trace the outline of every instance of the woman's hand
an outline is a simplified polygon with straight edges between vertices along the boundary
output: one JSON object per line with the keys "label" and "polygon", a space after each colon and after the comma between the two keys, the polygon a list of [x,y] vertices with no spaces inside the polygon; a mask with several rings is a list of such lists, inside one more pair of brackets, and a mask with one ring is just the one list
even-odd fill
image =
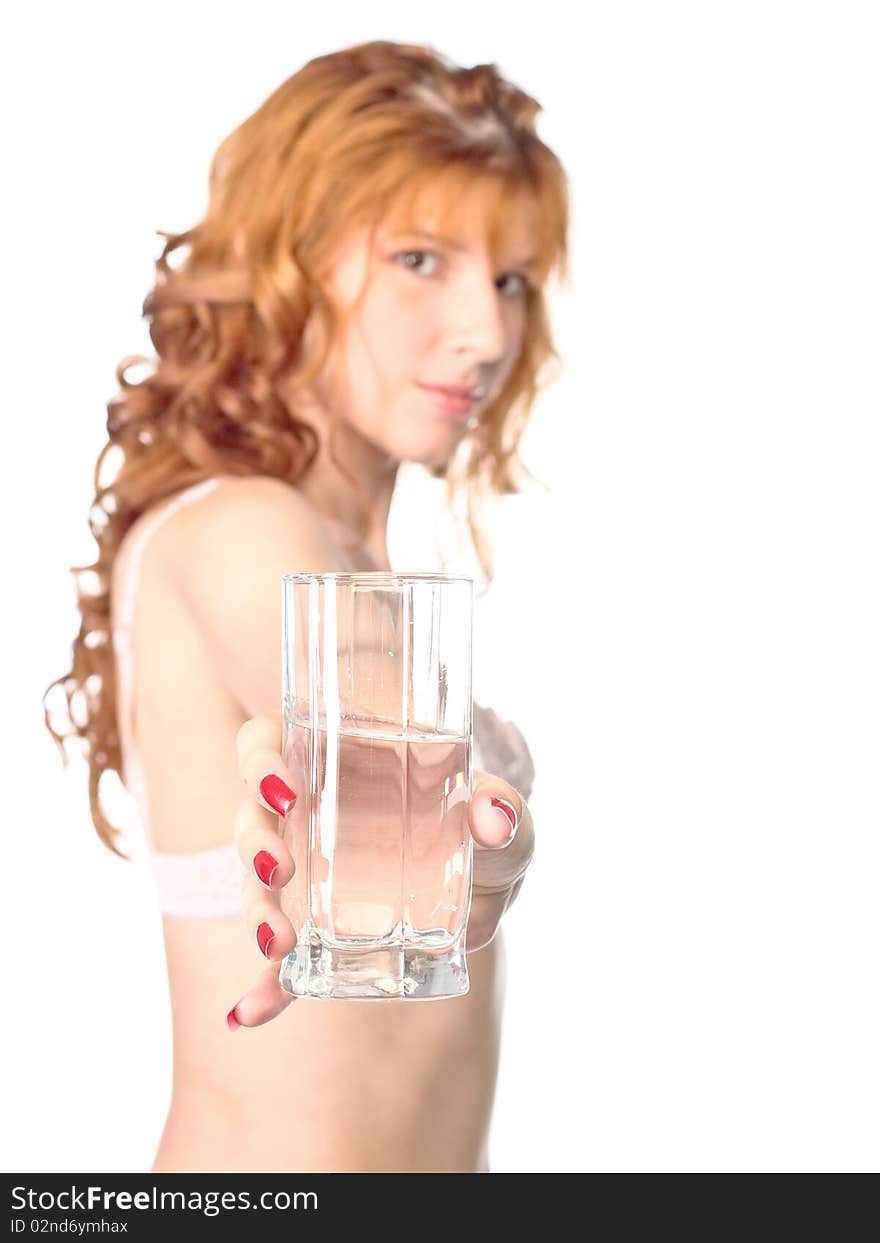
{"label": "woman's hand", "polygon": [[[295,870],[293,859],[277,829],[279,815],[284,817],[297,798],[292,775],[281,756],[282,718],[281,713],[254,717],[242,724],[237,737],[238,768],[249,792],[237,811],[234,834],[239,854],[248,872],[244,884],[244,917],[261,951],[271,961],[252,987],[232,1008],[226,1018],[230,1030],[261,1025],[280,1014],[295,999],[279,982],[279,963],[296,945],[295,929],[280,908],[280,891],[291,879]],[[515,789],[498,777],[476,771],[467,819],[474,843],[472,901],[466,936],[466,952],[477,950],[492,942],[503,914],[517,895],[534,850],[533,824],[528,806]]]}
{"label": "woman's hand", "polygon": [[468,812],[468,823],[474,843],[472,903],[467,925],[466,952],[478,950],[491,942],[497,931],[502,915],[517,896],[534,851],[534,828],[528,805],[515,788],[498,777],[475,770],[473,790]]}

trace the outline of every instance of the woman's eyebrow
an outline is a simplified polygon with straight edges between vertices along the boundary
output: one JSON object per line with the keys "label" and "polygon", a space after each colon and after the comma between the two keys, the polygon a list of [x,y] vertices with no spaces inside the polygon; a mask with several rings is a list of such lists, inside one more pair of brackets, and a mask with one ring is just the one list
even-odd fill
{"label": "woman's eyebrow", "polygon": [[[418,237],[437,242],[457,252],[466,252],[468,248],[461,243],[449,238],[421,229],[403,229],[398,231],[399,236]],[[536,257],[531,257],[513,265],[519,267],[528,268],[537,266],[538,261]]]}

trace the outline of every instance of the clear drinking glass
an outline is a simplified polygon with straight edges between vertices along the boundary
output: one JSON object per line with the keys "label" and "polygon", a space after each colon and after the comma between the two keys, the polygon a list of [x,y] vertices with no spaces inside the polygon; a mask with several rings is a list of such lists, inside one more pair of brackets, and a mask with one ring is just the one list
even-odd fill
{"label": "clear drinking glass", "polygon": [[465,940],[471,897],[473,850],[466,814],[472,793],[473,733],[472,677],[473,581],[467,577],[428,573],[321,573],[283,575],[283,751],[299,797],[283,823],[284,839],[295,859],[296,874],[281,893],[282,908],[294,926],[299,943],[281,964],[280,984],[297,997],[420,1000],[466,995],[469,987]]}

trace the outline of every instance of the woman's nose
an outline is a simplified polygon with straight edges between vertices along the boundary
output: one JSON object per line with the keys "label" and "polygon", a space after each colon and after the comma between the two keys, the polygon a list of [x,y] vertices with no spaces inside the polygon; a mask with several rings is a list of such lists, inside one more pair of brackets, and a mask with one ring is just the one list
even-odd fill
{"label": "woman's nose", "polygon": [[482,363],[496,362],[504,356],[506,345],[505,324],[502,305],[502,297],[494,283],[471,284],[465,289],[461,289],[450,297],[449,303],[447,340],[451,348],[458,351],[465,349],[479,356]]}

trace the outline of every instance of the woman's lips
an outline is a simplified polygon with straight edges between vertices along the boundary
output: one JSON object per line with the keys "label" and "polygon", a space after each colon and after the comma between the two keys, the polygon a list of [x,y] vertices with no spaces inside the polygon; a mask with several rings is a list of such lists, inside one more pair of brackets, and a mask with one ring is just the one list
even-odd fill
{"label": "woman's lips", "polygon": [[464,397],[448,392],[450,391],[419,384],[419,387],[433,400],[435,404],[443,413],[461,418],[469,414],[476,402],[476,397]]}

